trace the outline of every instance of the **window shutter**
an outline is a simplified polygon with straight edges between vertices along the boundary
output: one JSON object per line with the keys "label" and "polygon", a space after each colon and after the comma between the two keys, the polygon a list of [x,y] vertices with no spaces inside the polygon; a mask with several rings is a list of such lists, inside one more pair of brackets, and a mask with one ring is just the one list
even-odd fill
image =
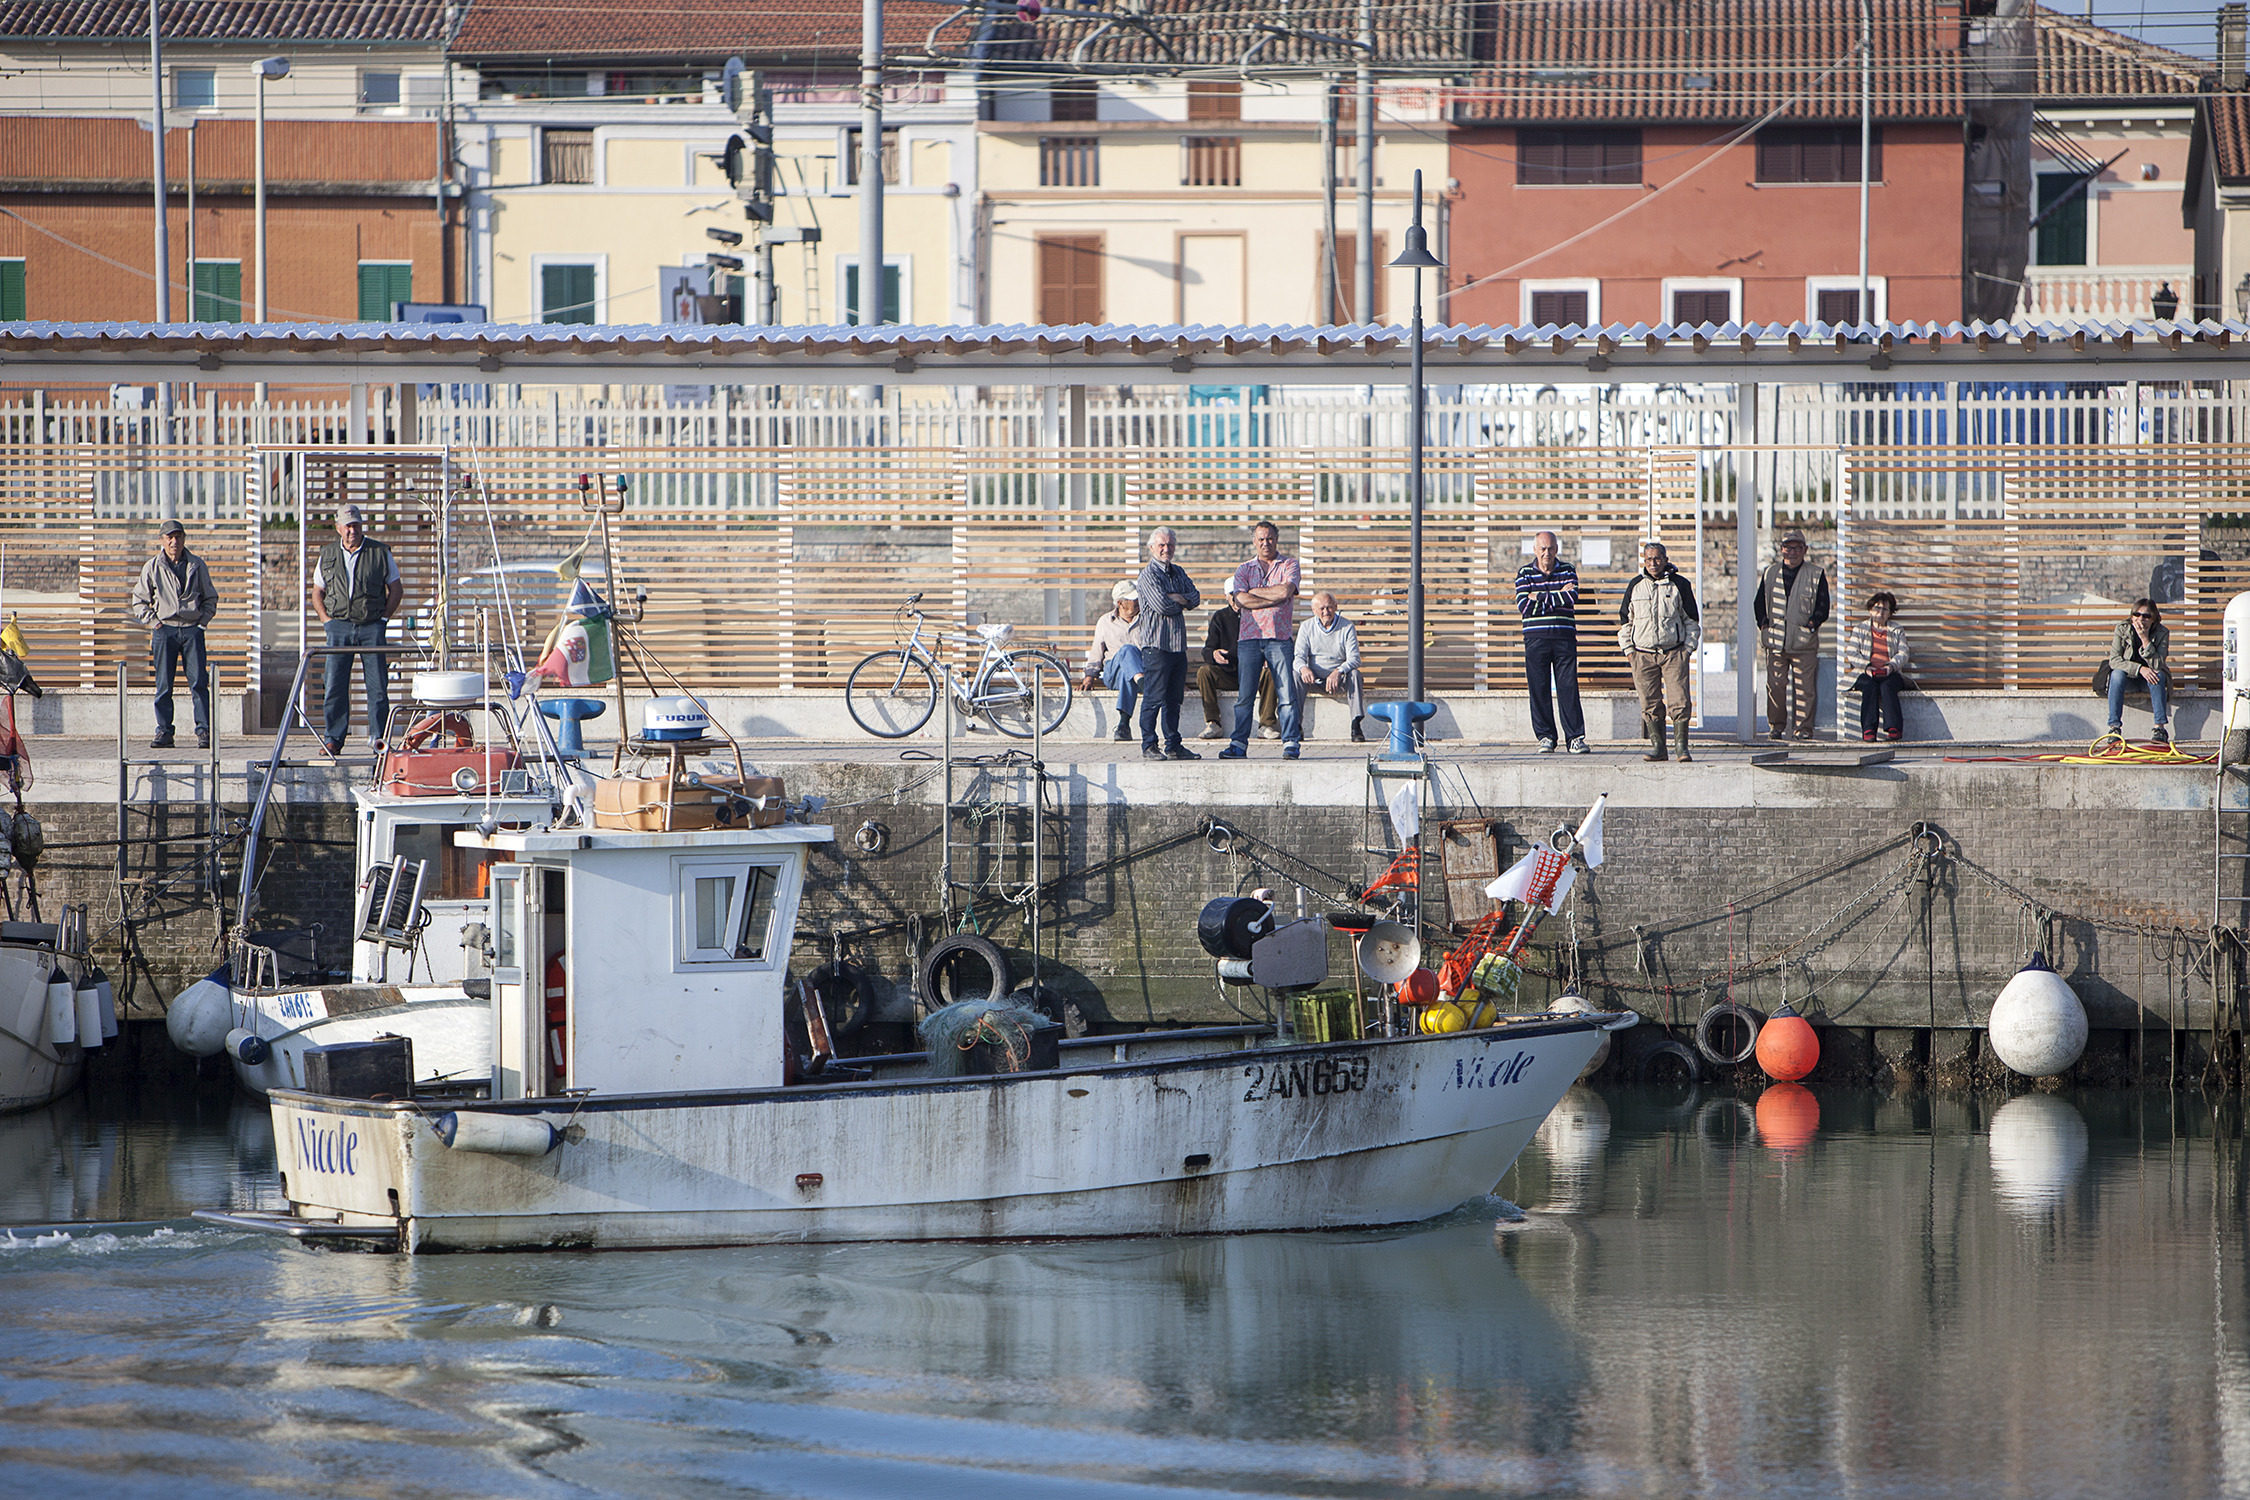
{"label": "window shutter", "polygon": [[0,321],[21,321],[27,319],[26,272],[26,261],[17,260],[0,260]]}
{"label": "window shutter", "polygon": [[1103,321],[1101,288],[1102,240],[1098,235],[1043,235],[1038,241],[1038,303],[1040,322],[1050,325],[1097,324]]}
{"label": "window shutter", "polygon": [[1582,290],[1534,290],[1531,295],[1531,323],[1535,326],[1586,326],[1591,305],[1589,294]]}
{"label": "window shutter", "polygon": [[239,262],[198,261],[193,268],[192,316],[196,321],[215,322],[241,322],[244,316],[241,301],[241,267]]}
{"label": "window shutter", "polygon": [[[883,279],[883,322],[890,324],[900,322],[900,266],[885,264]],[[847,325],[859,325],[860,267],[856,262],[844,266],[844,308]]]}
{"label": "window shutter", "polygon": [[1733,316],[1731,292],[1723,290],[1679,290],[1672,294],[1672,322],[1676,325],[1693,326],[1708,323],[1719,325],[1728,322]]}
{"label": "window shutter", "polygon": [[412,301],[412,268],[411,264],[363,263],[358,267],[358,317],[362,322],[386,322],[391,320],[393,303]]}
{"label": "window shutter", "polygon": [[597,322],[595,303],[595,266],[588,264],[545,265],[542,269],[542,322],[592,324]]}
{"label": "window shutter", "polygon": [[1816,320],[1826,324],[1857,323],[1860,319],[1858,313],[1858,293],[1856,288],[1848,289],[1823,289],[1816,292],[1815,309]]}

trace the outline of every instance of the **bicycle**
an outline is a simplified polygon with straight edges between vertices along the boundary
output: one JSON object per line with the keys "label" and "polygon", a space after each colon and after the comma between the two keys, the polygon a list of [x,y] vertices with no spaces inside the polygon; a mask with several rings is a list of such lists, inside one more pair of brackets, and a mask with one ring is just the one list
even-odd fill
{"label": "bicycle", "polygon": [[975,635],[950,636],[952,643],[983,648],[973,673],[961,674],[946,668],[922,641],[927,615],[915,607],[924,596],[916,592],[899,608],[896,618],[913,617],[913,627],[902,645],[870,654],[851,669],[845,691],[847,708],[856,724],[877,737],[896,738],[914,733],[927,723],[937,704],[937,680],[942,673],[956,703],[965,713],[985,715],[1000,733],[1020,739],[1032,736],[1034,664],[1047,680],[1039,685],[1043,714],[1040,732],[1052,733],[1064,722],[1076,690],[1069,668],[1051,653],[1041,649],[1004,649],[1014,628],[1007,624],[979,625]]}

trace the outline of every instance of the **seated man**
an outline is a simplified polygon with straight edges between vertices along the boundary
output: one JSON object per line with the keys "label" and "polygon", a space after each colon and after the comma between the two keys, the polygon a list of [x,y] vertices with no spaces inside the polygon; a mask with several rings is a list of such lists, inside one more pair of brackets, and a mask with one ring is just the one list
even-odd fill
{"label": "seated man", "polygon": [[1296,638],[1293,661],[1299,680],[1313,691],[1348,697],[1352,708],[1350,741],[1363,742],[1362,722],[1365,712],[1360,652],[1354,625],[1341,615],[1333,593],[1324,591],[1314,594],[1314,618],[1301,624]]}
{"label": "seated man", "polygon": [[[1228,731],[1222,725],[1219,695],[1222,691],[1231,699],[1239,692],[1237,649],[1241,613],[1230,585],[1226,606],[1211,612],[1196,678],[1206,723],[1200,737],[1206,739],[1227,738]],[[1279,739],[1277,685],[1270,675],[1263,675],[1258,686],[1257,714],[1260,738]]]}
{"label": "seated man", "polygon": [[1136,582],[1127,579],[1112,586],[1113,610],[1096,623],[1093,643],[1085,659],[1080,689],[1090,692],[1099,684],[1116,690],[1117,723],[1112,738],[1117,741],[1131,740],[1130,724],[1143,675],[1143,662],[1139,647],[1130,639],[1139,608]]}

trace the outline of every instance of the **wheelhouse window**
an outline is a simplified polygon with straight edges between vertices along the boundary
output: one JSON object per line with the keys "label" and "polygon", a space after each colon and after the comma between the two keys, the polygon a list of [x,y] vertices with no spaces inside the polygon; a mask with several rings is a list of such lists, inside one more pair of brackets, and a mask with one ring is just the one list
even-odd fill
{"label": "wheelhouse window", "polygon": [[1522,185],[1634,185],[1641,183],[1642,153],[1641,132],[1637,129],[1523,129],[1517,135],[1518,183]]}
{"label": "wheelhouse window", "polygon": [[683,861],[677,866],[681,961],[687,964],[767,963],[773,948],[772,932],[775,897],[781,873],[780,867],[737,859],[715,858]]}
{"label": "wheelhouse window", "polygon": [[493,851],[459,847],[453,835],[469,830],[470,824],[400,823],[392,831],[392,854],[427,863],[429,874],[423,889],[424,900],[482,900],[488,895],[491,867],[500,856]]}

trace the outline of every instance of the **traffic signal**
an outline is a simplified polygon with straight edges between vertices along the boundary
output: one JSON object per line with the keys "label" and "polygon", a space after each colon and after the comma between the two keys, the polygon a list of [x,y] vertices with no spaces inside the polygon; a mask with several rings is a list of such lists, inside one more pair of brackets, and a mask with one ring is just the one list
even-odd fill
{"label": "traffic signal", "polygon": [[724,94],[742,129],[730,138],[724,150],[723,163],[728,181],[745,205],[746,220],[763,223],[773,223],[774,169],[772,103],[761,74],[745,70],[739,58],[729,60],[724,77]]}

